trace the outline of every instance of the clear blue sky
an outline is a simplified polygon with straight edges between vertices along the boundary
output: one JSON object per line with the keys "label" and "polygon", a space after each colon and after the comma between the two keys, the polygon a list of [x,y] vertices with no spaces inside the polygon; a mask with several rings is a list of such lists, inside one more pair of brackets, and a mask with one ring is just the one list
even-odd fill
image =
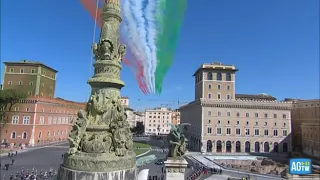
{"label": "clear blue sky", "polygon": [[[154,107],[161,104],[176,103],[178,98],[182,101],[189,101],[194,99],[193,74],[200,64],[218,61],[227,64],[234,64],[239,70],[236,79],[236,93],[264,93],[270,94],[280,99],[287,97],[302,98],[310,99],[319,97],[319,0],[188,0],[188,6],[174,63],[166,77],[164,84],[163,93],[159,96],[150,95],[146,96],[140,91],[131,71],[125,66],[121,76],[127,85],[123,90],[122,95],[131,97],[131,103],[134,108]],[[94,22],[77,0],[1,0],[1,61],[17,61],[23,59],[40,61],[58,70],[56,96],[76,101],[86,101],[89,92],[89,88],[85,81],[91,76],[90,69],[91,46]]]}

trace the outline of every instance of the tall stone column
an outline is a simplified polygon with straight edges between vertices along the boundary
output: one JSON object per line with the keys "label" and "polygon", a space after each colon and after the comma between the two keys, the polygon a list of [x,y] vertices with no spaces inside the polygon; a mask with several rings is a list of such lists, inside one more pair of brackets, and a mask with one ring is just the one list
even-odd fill
{"label": "tall stone column", "polygon": [[58,172],[58,180],[136,180],[136,156],[133,150],[133,143],[130,128],[124,108],[121,104],[120,97],[120,90],[125,84],[120,78],[121,64],[122,58],[125,54],[127,46],[120,44],[119,38],[119,28],[121,20],[120,11],[120,0],[105,0],[102,15],[102,25],[100,38],[98,43],[93,44],[92,50],[95,57],[93,77],[87,80],[92,89],[90,98],[84,111],[79,111],[77,120],[72,130],[69,135],[70,147],[68,151],[64,156],[64,160]]}

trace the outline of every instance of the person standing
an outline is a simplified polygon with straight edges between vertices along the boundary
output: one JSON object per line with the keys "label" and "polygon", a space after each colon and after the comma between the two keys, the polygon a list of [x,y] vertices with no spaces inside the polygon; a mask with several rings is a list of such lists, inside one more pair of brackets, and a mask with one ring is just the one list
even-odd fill
{"label": "person standing", "polygon": [[12,156],[11,162],[12,160],[12,164],[10,165],[13,165],[15,161],[15,160]]}

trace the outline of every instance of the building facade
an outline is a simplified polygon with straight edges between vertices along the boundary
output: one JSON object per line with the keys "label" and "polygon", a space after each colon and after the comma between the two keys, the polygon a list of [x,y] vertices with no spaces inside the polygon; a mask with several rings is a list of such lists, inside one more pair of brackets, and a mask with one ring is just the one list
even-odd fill
{"label": "building facade", "polygon": [[295,151],[299,151],[304,153],[304,154],[316,157],[320,157],[319,152],[320,154],[320,139],[319,135],[320,111],[320,99],[315,99],[313,100],[290,100],[293,102],[292,117],[292,135],[293,147]]}
{"label": "building facade", "polygon": [[187,105],[180,107],[181,123],[189,123],[192,125],[187,127],[186,135],[189,140],[189,148],[197,151],[217,153],[258,153],[281,152],[290,152],[292,147],[291,142],[291,120],[290,113],[292,106],[292,102],[276,101],[276,98],[265,94],[254,95],[240,94],[235,94],[235,72],[238,70],[232,65],[224,65],[221,63],[213,63],[211,64],[204,64],[198,69],[194,75],[195,79],[195,100]]}
{"label": "building facade", "polygon": [[34,96],[34,95],[54,98],[55,94],[56,78],[57,71],[39,62],[27,61],[28,60],[23,60],[19,62],[4,62],[5,65],[4,70],[3,85],[2,89],[16,89],[30,96]]}
{"label": "building facade", "polygon": [[172,123],[172,110],[168,108],[162,107],[161,108],[147,109],[145,112],[145,133],[148,134],[155,134],[159,135],[164,134],[169,134],[171,127],[170,129],[169,123]]}
{"label": "building facade", "polygon": [[86,103],[77,103],[69,101],[64,100],[59,98],[48,98],[44,97],[34,96],[13,105],[11,111],[7,111],[8,121],[7,123],[1,125],[1,143],[13,143],[17,145],[22,143],[27,144],[32,146],[37,144],[41,144],[58,141],[66,140],[71,129],[72,122],[76,119],[77,113],[80,109],[84,109]]}
{"label": "building facade", "polygon": [[127,108],[126,111],[127,116],[127,120],[131,128],[133,128],[137,126],[137,123],[142,122],[140,123],[144,124],[144,120],[145,116],[144,113],[143,113],[136,111],[132,110],[134,109]]}
{"label": "building facade", "polygon": [[121,104],[125,107],[129,107],[129,98],[124,96],[125,97],[121,97],[120,102],[121,100]]}
{"label": "building facade", "polygon": [[171,119],[173,125],[174,123],[175,125],[180,124],[180,113],[178,109],[174,110],[172,112],[172,121]]}

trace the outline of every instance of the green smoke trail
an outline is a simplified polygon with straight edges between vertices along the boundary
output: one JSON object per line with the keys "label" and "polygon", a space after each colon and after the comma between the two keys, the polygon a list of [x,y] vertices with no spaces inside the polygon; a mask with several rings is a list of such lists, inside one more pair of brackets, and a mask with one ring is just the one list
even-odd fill
{"label": "green smoke trail", "polygon": [[159,33],[157,37],[156,43],[157,49],[157,66],[155,74],[155,82],[156,94],[160,94],[162,90],[162,85],[164,78],[166,74],[173,62],[174,54],[175,53],[178,41],[178,38],[184,15],[187,4],[187,0],[160,0],[159,5],[158,3],[159,8],[159,12],[157,15]]}

